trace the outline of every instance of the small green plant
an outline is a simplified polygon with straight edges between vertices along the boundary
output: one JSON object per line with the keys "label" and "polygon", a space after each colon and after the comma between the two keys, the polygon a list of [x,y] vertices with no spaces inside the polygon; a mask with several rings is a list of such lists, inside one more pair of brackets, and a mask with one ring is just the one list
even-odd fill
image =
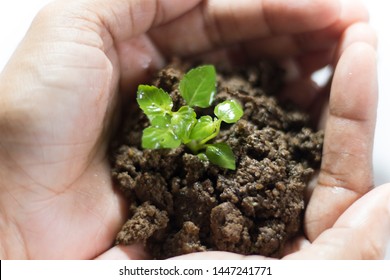
{"label": "small green plant", "polygon": [[229,146],[225,143],[207,143],[219,134],[221,123],[224,122],[230,124],[237,122],[243,116],[243,111],[241,106],[236,100],[227,100],[215,106],[214,110],[215,118],[207,115],[197,118],[194,107],[206,108],[211,106],[216,90],[216,72],[213,66],[207,65],[195,68],[186,73],[179,84],[179,90],[186,104],[177,111],[172,111],[173,102],[168,93],[161,89],[154,86],[142,85],[138,86],[137,99],[139,106],[147,116],[151,125],[143,130],[142,141],[142,147],[146,149],[177,148],[183,143],[195,154],[202,160],[207,160],[223,168],[234,170],[236,167],[234,154]]}

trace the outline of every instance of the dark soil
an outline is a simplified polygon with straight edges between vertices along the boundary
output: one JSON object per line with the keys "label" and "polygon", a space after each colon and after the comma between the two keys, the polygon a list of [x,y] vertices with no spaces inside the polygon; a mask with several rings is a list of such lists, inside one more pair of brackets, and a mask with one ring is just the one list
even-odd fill
{"label": "dark soil", "polygon": [[[244,254],[256,254],[279,257],[286,242],[301,230],[304,205],[304,190],[313,174],[320,164],[323,139],[323,132],[314,132],[308,125],[308,116],[300,111],[279,105],[275,96],[282,86],[283,71],[270,63],[263,62],[258,65],[247,69],[234,72],[218,68],[218,92],[216,96],[215,104],[228,99],[236,99],[242,103],[244,110],[244,117],[235,124],[222,127],[220,136],[214,141],[225,141],[233,148],[237,161],[237,169],[233,171],[225,170],[206,162],[191,154],[183,147],[172,150],[141,150],[141,141],[142,129],[149,125],[146,117],[136,108],[129,110],[122,137],[115,143],[112,161],[112,175],[116,185],[123,191],[129,202],[129,218],[117,236],[116,242],[121,244],[144,243],[153,257],[160,259],[193,252],[213,250],[221,250]],[[153,84],[170,92],[176,106],[175,110],[183,104],[177,89],[179,80],[188,69],[188,65],[179,64],[177,61],[159,72]],[[198,112],[198,116],[204,113],[211,114],[204,110]]]}

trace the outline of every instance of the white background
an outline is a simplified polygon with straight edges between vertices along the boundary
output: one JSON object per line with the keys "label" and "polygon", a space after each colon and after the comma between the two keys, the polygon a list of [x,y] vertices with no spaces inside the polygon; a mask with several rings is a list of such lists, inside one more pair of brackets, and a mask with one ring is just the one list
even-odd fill
{"label": "white background", "polygon": [[[390,135],[387,125],[390,120],[390,97],[389,93],[390,89],[390,31],[389,33],[390,19],[389,10],[390,6],[388,1],[382,0],[361,0],[368,8],[370,12],[371,24],[377,31],[379,39],[378,59],[379,79],[379,92],[380,96],[379,100],[378,117],[374,149],[374,162],[375,180],[376,186],[390,181],[390,147]],[[0,71],[1,71],[28,28],[34,16],[45,4],[50,2],[50,0],[0,0]],[[388,250],[388,258],[390,258],[390,250]]]}
{"label": "white background", "polygon": [[[50,261],[2,261],[2,268],[1,275],[3,280],[33,279],[46,280],[92,279],[97,280],[126,280],[130,279],[145,280],[173,280],[177,279],[198,280],[257,279],[282,280],[293,278],[302,280],[323,279],[365,279],[388,280],[390,272],[388,261],[360,261],[357,266],[356,261],[320,261],[316,260],[310,261],[310,265],[305,261],[247,260],[198,260],[186,261],[170,260],[158,261],[153,260],[149,261]],[[244,273],[238,274],[239,268],[247,268],[248,275]],[[128,269],[127,275],[120,275],[120,270]],[[258,271],[257,267],[261,267]]]}
{"label": "white background", "polygon": [[[145,280],[173,280],[177,279],[198,280],[257,279],[282,280],[293,278],[302,280],[323,279],[365,279],[388,280],[390,272],[388,261],[360,261],[357,266],[356,261],[320,261],[316,260],[310,261],[310,265],[305,261],[247,260],[198,260],[186,261],[170,260],[158,261],[152,260],[150,261],[52,261],[2,261],[2,269],[1,273],[2,279],[9,280],[31,279],[48,280],[90,279],[99,280],[126,280],[130,279]],[[248,275],[236,273],[241,269],[247,268]],[[127,275],[120,275],[120,270],[128,269]]]}

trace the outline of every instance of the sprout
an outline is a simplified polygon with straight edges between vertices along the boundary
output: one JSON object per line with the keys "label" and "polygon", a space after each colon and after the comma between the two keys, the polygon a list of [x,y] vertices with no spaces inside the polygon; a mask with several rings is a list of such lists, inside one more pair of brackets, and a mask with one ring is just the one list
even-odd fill
{"label": "sprout", "polygon": [[142,147],[146,149],[176,148],[183,144],[187,146],[193,153],[198,155],[200,159],[209,161],[223,168],[234,170],[236,167],[234,154],[229,146],[225,143],[220,143],[208,144],[209,141],[213,139],[219,134],[221,123],[224,122],[230,124],[237,122],[243,116],[243,111],[241,106],[236,100],[227,100],[217,105],[214,109],[215,118],[207,115],[198,118],[193,107],[207,108],[211,106],[216,92],[216,72],[213,66],[206,65],[191,70],[185,74],[179,85],[179,91],[187,104],[174,113],[172,110],[173,102],[169,94],[163,90],[154,86],[142,85],[138,86],[137,99],[139,106],[149,119],[151,125],[144,129],[142,137]]}

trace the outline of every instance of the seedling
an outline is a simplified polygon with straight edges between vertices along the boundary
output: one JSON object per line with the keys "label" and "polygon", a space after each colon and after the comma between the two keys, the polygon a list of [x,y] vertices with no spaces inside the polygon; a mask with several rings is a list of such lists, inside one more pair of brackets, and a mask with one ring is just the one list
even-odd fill
{"label": "seedling", "polygon": [[200,159],[209,161],[223,168],[235,170],[236,166],[235,161],[235,157],[230,147],[225,143],[209,143],[209,141],[215,138],[219,133],[222,122],[230,124],[237,122],[243,116],[243,111],[241,106],[236,100],[227,100],[215,106],[214,111],[215,117],[207,115],[197,117],[194,107],[206,108],[211,106],[216,90],[216,72],[213,66],[208,65],[195,68],[186,73],[179,84],[179,90],[181,95],[187,104],[182,107],[176,112],[172,111],[173,102],[169,94],[162,89],[154,86],[142,85],[138,86],[137,101],[140,107],[149,119],[151,125],[143,130],[142,141],[142,147],[146,149],[176,148],[183,144],[187,146],[194,154],[198,155]]}

